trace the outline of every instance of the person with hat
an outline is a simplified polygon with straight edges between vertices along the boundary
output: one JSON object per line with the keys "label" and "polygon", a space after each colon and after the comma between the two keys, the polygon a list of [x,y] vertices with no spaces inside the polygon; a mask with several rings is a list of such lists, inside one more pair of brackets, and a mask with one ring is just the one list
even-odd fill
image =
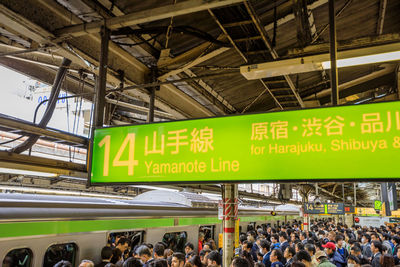
{"label": "person with hat", "polygon": [[316,267],[337,267],[329,261],[325,252],[323,251],[317,251],[315,255],[316,260],[319,262],[318,266]]}
{"label": "person with hat", "polygon": [[328,242],[324,245],[321,246],[324,248],[326,254],[327,254],[329,261],[338,267],[345,267],[346,265],[346,263],[342,256],[338,253],[336,249],[336,245],[332,242]]}

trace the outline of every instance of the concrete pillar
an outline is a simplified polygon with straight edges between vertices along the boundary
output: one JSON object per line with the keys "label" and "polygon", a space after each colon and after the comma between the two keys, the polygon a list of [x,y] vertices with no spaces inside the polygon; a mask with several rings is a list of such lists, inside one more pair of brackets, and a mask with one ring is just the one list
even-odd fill
{"label": "concrete pillar", "polygon": [[223,184],[223,190],[222,199],[224,204],[223,206],[224,210],[223,225],[223,266],[230,266],[232,260],[234,256],[235,244],[235,221],[237,220],[238,202],[238,184]]}
{"label": "concrete pillar", "polygon": [[351,227],[354,223],[354,214],[345,214],[345,219],[344,223],[348,225],[348,227]]}

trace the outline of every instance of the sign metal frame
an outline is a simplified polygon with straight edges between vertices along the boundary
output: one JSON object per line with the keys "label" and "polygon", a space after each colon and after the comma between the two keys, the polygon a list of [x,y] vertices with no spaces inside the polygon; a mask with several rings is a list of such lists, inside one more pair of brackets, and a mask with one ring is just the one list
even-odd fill
{"label": "sign metal frame", "polygon": [[[229,180],[217,180],[203,181],[199,180],[183,181],[157,181],[145,182],[141,181],[137,182],[132,181],[126,182],[93,182],[91,178],[92,174],[93,144],[94,131],[99,129],[112,128],[129,127],[129,125],[119,125],[121,126],[103,127],[95,127],[92,133],[92,137],[89,143],[90,146],[88,150],[87,164],[88,170],[88,186],[127,185],[160,185],[183,184],[204,184],[227,183],[251,183],[268,182],[281,183],[304,182],[308,182],[312,181],[316,182],[335,181],[339,182],[344,181],[349,181],[354,182],[359,178],[340,178],[336,179],[328,178],[306,178],[280,179],[267,179],[263,180],[259,179],[239,180],[241,179]],[[344,105],[340,106],[316,107],[301,109],[285,110],[281,111],[263,112],[250,113],[242,115],[243,114],[236,114],[221,116],[187,119],[176,121],[163,121],[148,123],[144,123],[136,126],[152,124],[161,124],[188,121],[193,121],[205,119],[222,118],[241,116],[264,114],[281,113],[309,110],[316,110],[329,109],[341,107],[350,107],[355,105]],[[362,178],[372,182],[393,182],[400,181],[400,173],[398,177],[390,178],[384,177]],[[400,108],[400,103],[399,99],[394,101],[384,101],[377,103],[371,103],[361,104],[358,106],[373,105],[377,105],[387,103],[395,103],[399,104],[399,110]]]}

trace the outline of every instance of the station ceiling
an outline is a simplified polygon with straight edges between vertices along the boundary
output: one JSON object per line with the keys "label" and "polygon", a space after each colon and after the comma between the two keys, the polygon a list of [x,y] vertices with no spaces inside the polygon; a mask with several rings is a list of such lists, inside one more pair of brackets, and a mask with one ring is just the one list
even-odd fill
{"label": "station ceiling", "polygon": [[[94,80],[92,74],[97,74],[100,54],[100,30],[105,25],[111,29],[107,83],[109,90],[119,87],[122,81],[123,86],[140,85],[136,88],[107,94],[107,102],[113,111],[105,123],[111,125],[126,123],[141,123],[132,114],[147,114],[150,93],[141,85],[156,81],[165,82],[156,93],[157,118],[166,120],[218,116],[232,114],[322,106],[330,104],[330,70],[308,72],[248,81],[239,71],[240,66],[313,55],[329,52],[328,0],[257,0],[247,1],[223,0],[219,1],[181,0],[175,1],[153,0],[31,0],[22,1],[2,0],[0,4],[0,64],[47,83],[51,84],[63,56],[73,61],[64,85],[65,90],[75,93],[94,93]],[[395,0],[336,0],[335,4],[337,17],[337,35],[339,51],[363,48],[379,49],[382,45],[399,43],[400,2]],[[398,99],[398,61],[339,69],[340,104]],[[82,73],[86,73],[85,86],[81,89]],[[331,193],[335,193],[334,185],[326,185]]]}

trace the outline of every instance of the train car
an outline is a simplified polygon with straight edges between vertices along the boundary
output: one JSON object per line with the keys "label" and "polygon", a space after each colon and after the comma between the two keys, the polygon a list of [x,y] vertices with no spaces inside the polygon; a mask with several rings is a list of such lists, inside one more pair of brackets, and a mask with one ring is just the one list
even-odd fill
{"label": "train car", "polygon": [[[51,267],[62,259],[72,262],[74,266],[83,259],[89,259],[96,262],[100,261],[100,252],[102,247],[113,241],[117,235],[123,235],[130,239],[132,247],[143,242],[153,244],[159,241],[164,241],[175,251],[183,251],[185,242],[190,242],[197,246],[199,231],[205,232],[207,238],[216,239],[221,231],[221,220],[217,219],[217,208],[202,208],[163,202],[147,202],[135,200],[122,200],[79,197],[53,196],[21,194],[4,194],[0,195],[0,259],[5,260],[11,260],[19,266],[38,266]],[[251,209],[239,208],[239,215],[241,232],[245,232],[255,226],[269,224],[274,225],[291,220],[299,219],[298,208],[280,210],[279,206],[274,208],[277,216],[270,216],[272,209],[263,208]]]}

